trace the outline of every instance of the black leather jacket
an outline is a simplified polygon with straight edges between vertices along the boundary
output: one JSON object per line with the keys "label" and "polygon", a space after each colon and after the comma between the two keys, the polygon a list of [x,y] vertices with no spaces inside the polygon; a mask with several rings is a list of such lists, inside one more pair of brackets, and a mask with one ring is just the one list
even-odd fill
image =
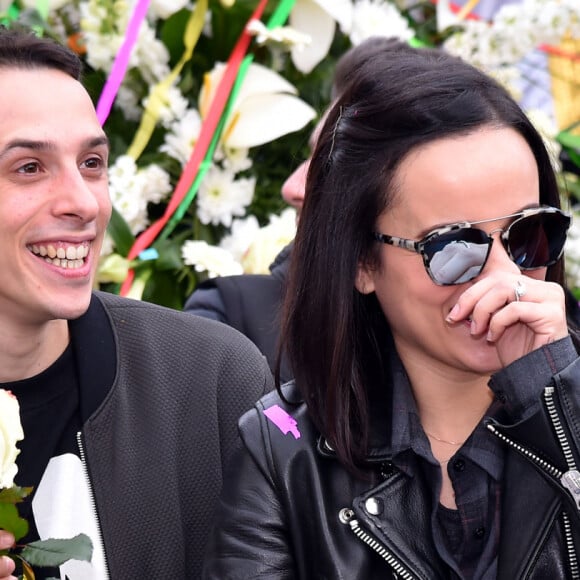
{"label": "black leather jacket", "polygon": [[[240,420],[240,432],[245,445],[230,466],[210,542],[202,578],[208,580],[289,579],[366,580],[393,578],[432,580],[457,578],[436,552],[430,527],[431,501],[430,484],[419,476],[409,477],[392,466],[388,441],[373,445],[367,460],[368,481],[353,477],[342,467],[308,418],[305,405],[284,403],[277,393],[269,393]],[[569,338],[529,354],[493,376],[490,386],[509,412],[510,422],[504,426],[487,419],[487,430],[506,444],[502,481],[501,516],[497,578],[501,580],[580,578],[580,520],[577,490],[580,486],[580,384],[580,362]],[[511,395],[514,382],[523,383],[527,396],[514,401]],[[263,412],[277,406],[292,418],[279,413],[276,421],[269,420]],[[284,387],[287,400],[299,400],[295,385]],[[563,473],[570,473],[569,492],[561,481]],[[577,473],[579,482],[577,489],[573,481]]]}

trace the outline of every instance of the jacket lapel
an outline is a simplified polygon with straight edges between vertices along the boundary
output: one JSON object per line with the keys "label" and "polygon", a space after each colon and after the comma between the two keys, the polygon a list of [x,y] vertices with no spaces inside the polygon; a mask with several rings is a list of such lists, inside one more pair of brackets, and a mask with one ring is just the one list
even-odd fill
{"label": "jacket lapel", "polygon": [[404,474],[397,472],[380,485],[355,499],[353,506],[356,516],[363,528],[372,534],[403,567],[412,573],[414,577],[436,580],[447,577],[439,565],[440,559],[432,540],[431,522],[432,502],[424,491],[425,487]]}
{"label": "jacket lapel", "polygon": [[517,580],[521,578],[528,578],[529,567],[534,565],[539,552],[542,548],[561,508],[561,501],[547,481],[523,458],[513,453],[507,453],[504,471],[500,541],[498,563],[498,580]]}

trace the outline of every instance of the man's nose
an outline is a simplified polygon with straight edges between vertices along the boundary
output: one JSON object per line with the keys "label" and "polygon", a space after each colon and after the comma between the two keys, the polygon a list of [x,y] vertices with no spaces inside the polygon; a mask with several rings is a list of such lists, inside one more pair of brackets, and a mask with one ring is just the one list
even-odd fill
{"label": "man's nose", "polygon": [[282,186],[281,192],[284,200],[289,204],[297,209],[301,209],[304,201],[305,192],[306,178],[310,161],[308,160],[300,164],[296,170],[288,177]]}
{"label": "man's nose", "polygon": [[63,216],[68,216],[79,219],[83,222],[89,222],[95,219],[99,212],[99,203],[96,188],[93,188],[91,183],[86,180],[81,173],[78,168],[74,167],[72,169],[68,168],[61,171],[58,177],[53,184],[53,194],[54,200],[53,211],[56,215]]}

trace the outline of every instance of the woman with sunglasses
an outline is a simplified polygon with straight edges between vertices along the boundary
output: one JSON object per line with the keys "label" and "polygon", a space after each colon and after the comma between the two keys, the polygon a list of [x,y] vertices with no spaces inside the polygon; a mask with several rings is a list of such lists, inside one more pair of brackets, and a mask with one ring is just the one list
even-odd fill
{"label": "woman with sunglasses", "polygon": [[204,573],[205,579],[461,579],[540,580],[580,577],[580,366],[577,334],[566,315],[562,253],[570,218],[560,207],[556,180],[542,139],[509,94],[492,79],[463,62],[437,50],[379,54],[355,72],[350,86],[331,108],[315,148],[308,175],[305,200],[295,244],[282,336],[296,379],[265,397],[239,421],[244,448],[233,460],[217,514]]}

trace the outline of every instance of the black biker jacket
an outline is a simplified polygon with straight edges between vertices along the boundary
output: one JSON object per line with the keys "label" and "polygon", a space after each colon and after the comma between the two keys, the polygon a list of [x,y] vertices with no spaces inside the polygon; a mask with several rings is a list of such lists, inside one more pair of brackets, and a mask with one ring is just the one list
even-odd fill
{"label": "black biker jacket", "polygon": [[[308,418],[305,404],[287,404],[274,392],[263,397],[240,421],[240,431],[245,447],[236,456],[226,481],[209,545],[203,576],[206,580],[264,579],[275,580],[367,580],[393,578],[432,580],[458,578],[439,558],[430,533],[431,491],[419,474],[411,478],[391,465],[388,442],[373,447],[368,454],[368,481],[355,478],[344,469]],[[494,376],[489,384],[499,399],[504,401],[512,420],[504,426],[488,419],[487,428],[507,445],[502,482],[501,528],[498,553],[498,580],[548,580],[580,578],[580,520],[575,480],[580,481],[580,362],[569,338],[528,354]],[[539,384],[540,399],[511,401],[510,386],[515,380]],[[263,412],[277,405],[297,422],[272,423]],[[285,386],[285,398],[292,401],[300,398],[295,385]]]}

